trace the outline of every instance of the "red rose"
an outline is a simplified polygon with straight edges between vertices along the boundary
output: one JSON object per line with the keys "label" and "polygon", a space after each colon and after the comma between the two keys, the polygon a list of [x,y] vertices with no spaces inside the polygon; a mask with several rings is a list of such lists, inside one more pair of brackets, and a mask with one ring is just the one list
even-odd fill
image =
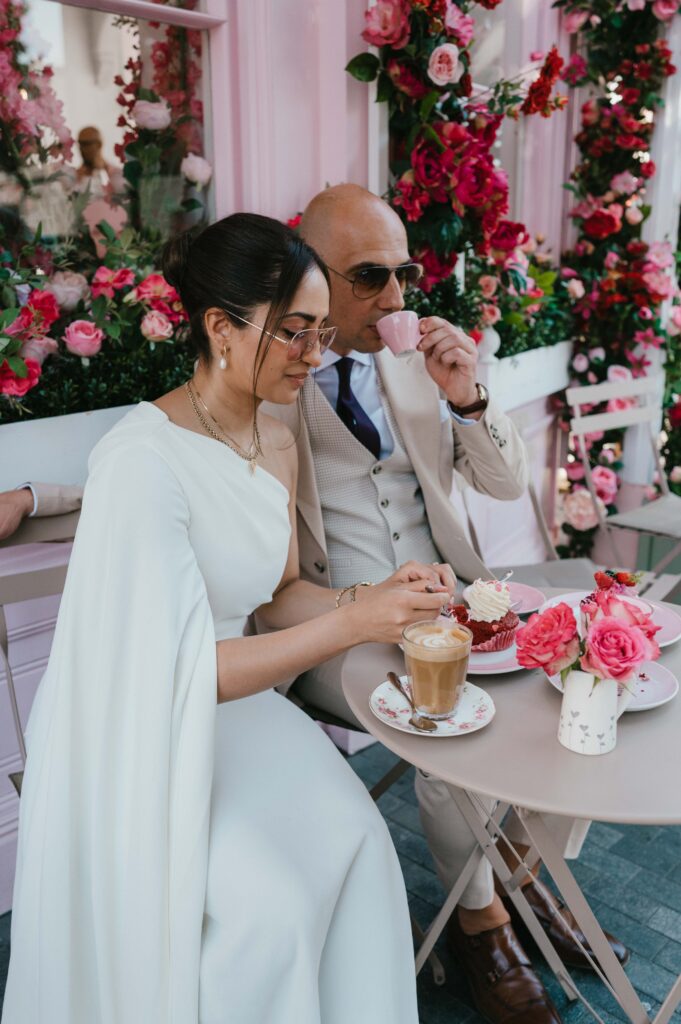
{"label": "red rose", "polygon": [[668,409],[667,414],[670,425],[674,430],[681,429],[681,399],[678,399],[675,404]]}
{"label": "red rose", "polygon": [[58,303],[54,295],[51,291],[44,291],[35,289],[31,292],[28,299],[27,306],[34,312],[37,323],[33,324],[42,332],[47,332],[53,323],[59,318],[60,314]]}
{"label": "red rose", "polygon": [[480,6],[486,9],[490,10],[494,10],[503,0],[479,0]]}
{"label": "red rose", "polygon": [[633,150],[640,150],[646,148],[647,142],[636,135],[630,134],[619,134],[615,136],[615,145],[622,149]]}
{"label": "red rose", "polygon": [[37,360],[29,358],[24,361],[29,373],[23,378],[17,376],[10,368],[6,360],[0,365],[0,394],[15,397],[22,397],[38,383],[41,375],[41,366]]}
{"label": "red rose", "polygon": [[21,310],[19,314],[5,329],[4,333],[11,337],[20,335],[28,332],[35,333],[34,326],[36,319],[32,310],[26,304]]}
{"label": "red rose", "polygon": [[621,90],[622,101],[624,105],[631,106],[637,103],[641,95],[640,90],[633,87],[629,87]]}
{"label": "red rose", "polygon": [[393,198],[393,205],[404,208],[407,220],[411,222],[418,221],[431,200],[429,193],[414,182],[414,173],[410,171],[403,174],[396,184],[396,193]]}
{"label": "red rose", "polygon": [[647,179],[652,178],[656,172],[656,165],[654,161],[651,160],[641,163],[639,170],[640,175]]}
{"label": "red rose", "polygon": [[553,675],[573,664],[579,655],[579,640],[575,615],[567,603],[562,602],[557,605],[546,609],[543,613],[531,615],[526,625],[519,628],[516,634],[517,660],[523,667],[532,669],[537,668],[543,669],[548,675]]}
{"label": "red rose", "polygon": [[493,169],[489,162],[480,160],[474,161],[468,160],[463,162],[457,167],[452,180],[456,202],[453,200],[453,205],[459,214],[463,214],[465,207],[480,207],[490,198],[494,186]]}
{"label": "red rose", "polygon": [[529,237],[528,233],[525,227],[522,223],[506,221],[504,220],[499,223],[489,241],[492,249],[500,250],[507,253],[528,241]]}
{"label": "red rose", "polygon": [[415,179],[418,185],[427,190],[436,202],[446,202],[448,197],[449,168],[445,165],[451,162],[451,154],[440,153],[434,146],[421,142],[414,149],[411,160]]}
{"label": "red rose", "polygon": [[458,255],[453,253],[446,257],[440,257],[431,248],[424,248],[415,253],[416,260],[421,263],[424,269],[424,275],[418,286],[425,292],[429,293],[434,285],[450,276],[457,262]]}
{"label": "red rose", "polygon": [[641,61],[634,64],[633,69],[634,76],[644,81],[648,80],[652,77],[654,69],[652,64],[647,61]]}
{"label": "red rose", "polygon": [[397,89],[413,99],[419,99],[425,96],[429,91],[428,87],[421,81],[416,73],[407,65],[392,57],[388,62],[386,66],[386,71],[394,85]]}
{"label": "red rose", "polygon": [[298,213],[286,221],[287,226],[294,230],[298,228],[302,220],[302,214]]}
{"label": "red rose", "polygon": [[606,210],[597,210],[583,221],[582,227],[585,234],[592,238],[599,239],[603,239],[612,234],[619,232],[622,226],[621,220],[612,213]]}

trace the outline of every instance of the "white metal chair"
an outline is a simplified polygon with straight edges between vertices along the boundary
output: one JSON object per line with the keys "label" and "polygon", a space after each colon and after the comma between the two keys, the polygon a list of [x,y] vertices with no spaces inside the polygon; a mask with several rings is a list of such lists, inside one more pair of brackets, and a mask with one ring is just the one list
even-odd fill
{"label": "white metal chair", "polygon": [[[615,537],[618,530],[631,530],[640,534],[665,538],[676,542],[651,570],[656,577],[681,551],[681,498],[670,492],[659,452],[654,426],[659,420],[660,413],[659,404],[660,382],[655,376],[567,389],[567,402],[574,414],[570,426],[585,473],[585,481],[598,515],[600,525],[609,538],[616,564],[622,564]],[[658,472],[661,494],[657,499],[632,510],[607,515],[597,498],[585,438],[590,433],[624,428],[637,425],[644,427],[649,435],[654,465]],[[614,399],[636,399],[630,407],[609,412],[580,412],[583,405],[598,405]]]}
{"label": "white metal chair", "polygon": [[[58,565],[45,568],[0,574],[0,669],[4,673],[22,767],[21,771],[9,773],[10,779],[20,797],[23,775],[23,767],[26,761],[26,747],[14,680],[9,658],[8,630],[4,606],[30,600],[56,595],[62,593],[68,565]],[[70,541],[74,538],[79,512],[65,515],[25,521],[11,537],[0,543],[0,548],[8,548],[31,543]]]}

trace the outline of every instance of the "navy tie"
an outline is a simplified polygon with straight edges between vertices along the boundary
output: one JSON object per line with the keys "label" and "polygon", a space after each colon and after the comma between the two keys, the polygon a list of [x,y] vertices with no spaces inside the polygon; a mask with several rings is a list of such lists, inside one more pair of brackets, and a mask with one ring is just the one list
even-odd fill
{"label": "navy tie", "polygon": [[381,442],[379,432],[367,414],[358,401],[351,388],[350,379],[354,360],[349,357],[343,357],[335,363],[339,379],[339,389],[336,410],[338,416],[352,434],[373,454],[376,459],[380,458]]}

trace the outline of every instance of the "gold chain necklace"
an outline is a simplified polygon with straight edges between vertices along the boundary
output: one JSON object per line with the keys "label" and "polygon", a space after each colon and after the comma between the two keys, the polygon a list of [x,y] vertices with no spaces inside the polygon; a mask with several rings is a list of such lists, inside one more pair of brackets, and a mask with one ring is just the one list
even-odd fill
{"label": "gold chain necklace", "polygon": [[252,457],[251,453],[255,452],[255,456],[263,456],[260,436],[257,423],[257,414],[254,418],[254,438],[249,448],[248,453],[229,436],[221,425],[211,413],[197,388],[194,384],[195,395],[212,421],[218,428],[223,436],[238,448],[248,460]]}
{"label": "gold chain necklace", "polygon": [[[255,473],[257,456],[261,453],[260,438],[256,422],[254,425],[256,440],[251,446],[249,452],[245,452],[237,443],[233,441],[222,430],[223,438],[209,425],[198,406],[194,392],[188,380],[184,386],[192,407],[199,421],[205,430],[212,438],[229,447],[232,451],[249,464],[251,474]],[[197,390],[196,393],[210,417],[210,413]],[[215,421],[218,427],[221,426]]]}

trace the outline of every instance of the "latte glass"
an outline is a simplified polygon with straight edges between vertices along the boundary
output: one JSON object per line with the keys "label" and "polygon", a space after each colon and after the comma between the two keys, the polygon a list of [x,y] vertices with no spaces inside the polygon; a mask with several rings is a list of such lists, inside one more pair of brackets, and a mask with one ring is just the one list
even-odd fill
{"label": "latte glass", "polygon": [[416,709],[422,716],[435,720],[447,719],[456,711],[465,682],[472,641],[472,632],[466,627],[457,623],[445,624],[440,621],[427,620],[415,623],[405,628],[402,635],[407,672]]}

